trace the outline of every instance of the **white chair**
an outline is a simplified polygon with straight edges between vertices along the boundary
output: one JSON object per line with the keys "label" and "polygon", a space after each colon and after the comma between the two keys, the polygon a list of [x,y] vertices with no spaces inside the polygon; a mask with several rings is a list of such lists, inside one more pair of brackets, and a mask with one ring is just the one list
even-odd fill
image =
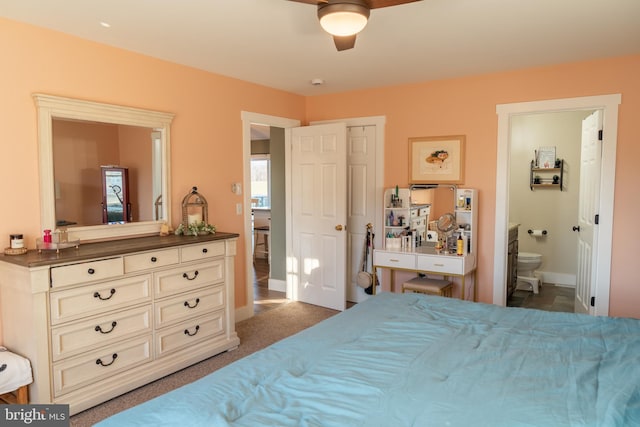
{"label": "white chair", "polygon": [[33,382],[31,366],[29,360],[23,357],[9,351],[4,347],[0,347],[0,401],[9,404],[28,404],[28,385]]}

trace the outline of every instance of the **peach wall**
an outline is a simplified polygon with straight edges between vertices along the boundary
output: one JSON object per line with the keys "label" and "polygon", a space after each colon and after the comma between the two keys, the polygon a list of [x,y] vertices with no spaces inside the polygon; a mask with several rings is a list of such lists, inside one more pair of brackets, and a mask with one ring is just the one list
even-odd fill
{"label": "peach wall", "polygon": [[231,183],[243,181],[241,112],[248,111],[287,118],[314,120],[381,115],[386,116],[385,185],[407,185],[407,138],[417,136],[467,134],[466,184],[480,189],[479,277],[481,301],[490,301],[492,292],[496,143],[496,104],[622,92],[620,113],[611,300],[611,315],[640,317],[640,291],[632,270],[640,236],[636,225],[640,202],[634,185],[639,175],[636,163],[640,156],[640,130],[635,126],[640,110],[640,56],[384,88],[307,98],[182,66],[0,18],[0,38],[3,42],[3,66],[0,72],[0,116],[1,124],[0,189],[5,208],[0,213],[0,240],[17,231],[25,234],[27,246],[34,248],[40,229],[36,111],[31,94],[38,92],[170,112],[176,114],[171,128],[173,223],[178,221],[182,197],[195,185],[208,199],[210,221],[220,230],[240,233],[235,270],[236,307],[245,306],[246,294],[243,218],[235,214],[235,205],[244,199],[231,193]]}
{"label": "peach wall", "polygon": [[628,316],[640,318],[640,288],[634,266],[640,242],[640,229],[637,225],[637,214],[640,208],[640,198],[636,196],[640,174],[638,164],[640,157],[640,128],[637,123],[640,112],[640,55],[563,65],[401,86],[389,87],[307,98],[307,121],[351,117],[383,115],[387,118],[385,140],[385,186],[407,185],[408,141],[409,137],[466,134],[466,154],[465,185],[479,189],[479,295],[481,301],[488,302],[492,300],[497,140],[496,104],[621,93],[622,101],[619,112],[614,228],[610,304],[610,314],[616,316]]}
{"label": "peach wall", "polygon": [[153,220],[155,210],[153,192],[152,159],[152,150],[151,129],[147,128],[132,126],[119,126],[120,160],[120,165],[128,167],[129,173],[130,202],[134,221],[144,221]]}
{"label": "peach wall", "polygon": [[242,133],[241,110],[301,120],[304,114],[304,97],[170,63],[134,53],[98,44],[60,33],[0,18],[0,33],[3,66],[0,70],[0,133],[0,187],[4,207],[0,213],[0,239],[4,239],[7,247],[10,233],[23,233],[28,247],[35,248],[35,239],[40,236],[40,220],[36,109],[32,93],[44,93],[175,113],[171,131],[172,179],[172,214],[175,226],[179,220],[181,199],[195,184],[209,202],[209,219],[219,230],[239,233],[235,268],[236,288],[236,306],[244,306],[246,301],[245,254],[242,216],[236,215],[235,204],[244,200],[231,192],[231,183],[243,181]]}

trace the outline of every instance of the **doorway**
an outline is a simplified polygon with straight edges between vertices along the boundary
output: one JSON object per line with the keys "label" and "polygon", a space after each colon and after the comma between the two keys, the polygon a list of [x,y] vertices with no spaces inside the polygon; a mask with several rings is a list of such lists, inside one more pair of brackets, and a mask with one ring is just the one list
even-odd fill
{"label": "doorway", "polygon": [[[506,281],[509,205],[509,189],[511,142],[511,126],[513,118],[520,115],[563,111],[602,110],[604,115],[604,132],[602,150],[602,162],[600,184],[600,199],[598,205],[598,211],[601,218],[613,218],[613,198],[615,187],[615,160],[617,137],[618,106],[621,101],[621,95],[609,95],[498,105],[496,110],[498,115],[498,147],[496,183],[496,211],[494,253],[493,303],[504,306],[506,302]],[[608,315],[609,305],[612,231],[612,221],[601,221],[596,232],[598,245],[594,249],[593,259],[596,266],[592,279],[592,304],[590,315]]]}
{"label": "doorway", "polygon": [[[515,286],[511,282],[506,305],[555,311],[574,312],[575,294],[576,289],[578,233],[571,228],[577,224],[581,183],[580,178],[582,129],[586,117],[592,114],[593,110],[578,110],[546,113],[524,114],[511,117],[510,161],[509,220],[515,237],[517,229],[517,241],[512,240],[513,268],[518,270],[511,275],[520,277]],[[536,164],[542,167],[541,153],[554,153],[552,163],[539,170],[535,169]],[[534,262],[535,277],[529,280],[526,276],[534,276],[534,271],[521,268]],[[530,234],[528,230],[544,232],[542,236]],[[541,181],[539,185],[531,185],[531,178]],[[527,254],[527,259],[518,257],[518,253]],[[561,168],[555,168],[556,159]]]}
{"label": "doorway", "polygon": [[[382,115],[374,117],[353,118],[331,121],[345,123],[347,127],[358,126],[375,126],[375,141],[374,148],[377,154],[374,161],[375,177],[370,183],[373,189],[374,210],[368,214],[373,218],[374,227],[382,229],[382,215],[381,211],[382,205],[384,158],[384,129],[385,119]],[[250,161],[250,136],[252,123],[287,129],[300,126],[300,121],[242,111],[241,115],[243,126],[243,141],[244,165],[248,165]],[[247,287],[247,305],[236,310],[236,319],[241,320],[251,317],[253,313],[253,265],[247,261],[246,265]],[[249,240],[245,239],[246,259],[251,260],[251,234],[250,209],[247,213],[250,202],[249,192],[245,191],[244,197],[245,215],[245,235]],[[244,167],[244,179],[246,189],[250,181],[248,167]],[[380,245],[381,237],[376,236],[376,244]],[[355,251],[358,258],[361,251]],[[354,262],[357,266],[359,260]],[[272,164],[272,169],[276,167]],[[347,260],[352,263],[355,261]],[[319,123],[311,123],[314,125]]]}

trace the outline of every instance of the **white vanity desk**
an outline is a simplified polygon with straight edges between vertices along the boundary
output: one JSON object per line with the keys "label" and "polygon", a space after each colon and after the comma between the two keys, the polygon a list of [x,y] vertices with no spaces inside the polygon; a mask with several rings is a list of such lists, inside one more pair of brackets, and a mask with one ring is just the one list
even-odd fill
{"label": "white vanity desk", "polygon": [[[463,256],[452,254],[437,253],[433,246],[421,246],[412,251],[400,251],[381,249],[374,249],[373,262],[373,273],[377,274],[377,269],[390,269],[390,292],[396,292],[395,271],[403,271],[443,276],[447,278],[460,278],[460,283],[455,282],[453,287],[459,289],[460,299],[466,299],[471,296],[476,301],[476,273],[477,261],[473,252]],[[466,279],[469,275],[473,278],[473,292],[467,292],[468,285]]]}

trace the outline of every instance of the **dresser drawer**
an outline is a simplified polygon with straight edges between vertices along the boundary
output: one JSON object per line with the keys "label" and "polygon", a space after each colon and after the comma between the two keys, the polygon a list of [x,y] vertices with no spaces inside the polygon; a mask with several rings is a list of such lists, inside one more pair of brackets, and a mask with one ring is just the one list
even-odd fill
{"label": "dresser drawer", "polygon": [[180,267],[160,272],[154,274],[154,289],[156,298],[160,298],[200,288],[204,286],[223,282],[224,278],[224,260],[217,259],[194,265]]}
{"label": "dresser drawer", "polygon": [[58,397],[69,392],[145,363],[152,361],[152,335],[150,334],[125,341],[122,341],[90,353],[86,353],[81,356],[53,364],[53,376],[54,396]]}
{"label": "dresser drawer", "polygon": [[429,271],[438,273],[457,274],[464,274],[464,260],[462,257],[452,256],[439,256],[419,255],[417,260],[418,270],[425,271]]}
{"label": "dresser drawer", "polygon": [[161,357],[174,352],[184,349],[208,339],[224,334],[225,330],[224,311],[218,311],[190,320],[181,323],[175,326],[169,327],[156,332],[156,337],[155,341],[156,349],[156,357]]}
{"label": "dresser drawer", "polygon": [[161,301],[155,304],[155,324],[156,328],[160,328],[181,321],[213,311],[223,309],[225,302],[224,286],[217,286],[212,288],[210,287]]}
{"label": "dresser drawer", "polygon": [[373,261],[374,265],[384,267],[391,268],[415,270],[416,266],[416,254],[403,253],[390,251],[378,251],[374,251]]}
{"label": "dresser drawer", "polygon": [[110,344],[116,341],[147,333],[150,334],[152,330],[152,313],[151,304],[136,308],[107,314],[84,321],[77,322],[51,329],[52,356],[54,361],[92,350],[98,347]]}
{"label": "dresser drawer", "polygon": [[225,254],[225,242],[208,242],[200,244],[181,247],[181,258],[183,262],[193,261],[205,259],[222,256]]}
{"label": "dresser drawer", "polygon": [[179,251],[176,247],[171,249],[160,250],[124,256],[124,270],[126,273],[142,271],[154,268],[162,267],[177,264],[179,263]]}
{"label": "dresser drawer", "polygon": [[50,293],[50,313],[52,326],[67,321],[75,320],[92,315],[98,315],[110,311],[123,308],[151,300],[151,275],[144,275],[129,278],[91,284],[77,288],[64,290]]}
{"label": "dresser drawer", "polygon": [[76,284],[86,283],[101,280],[120,277],[124,274],[122,257],[100,260],[81,263],[54,267],[51,268],[51,287],[56,288]]}

